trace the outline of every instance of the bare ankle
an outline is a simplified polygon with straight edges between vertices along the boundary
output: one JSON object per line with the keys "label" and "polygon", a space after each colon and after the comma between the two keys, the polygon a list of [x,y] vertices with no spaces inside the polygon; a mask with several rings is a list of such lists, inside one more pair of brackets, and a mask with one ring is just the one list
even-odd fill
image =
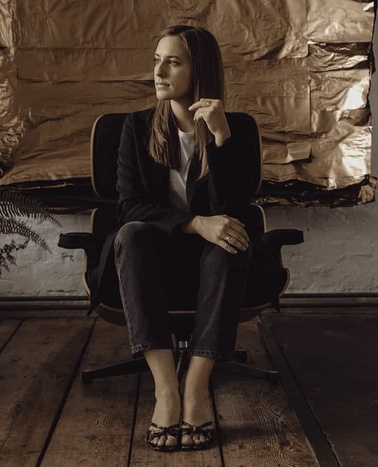
{"label": "bare ankle", "polygon": [[155,397],[158,398],[173,398],[179,396],[179,389],[178,385],[176,386],[169,386],[163,385],[165,386],[160,386],[155,388]]}
{"label": "bare ankle", "polygon": [[185,387],[184,391],[184,395],[186,398],[190,397],[207,396],[209,393],[209,388],[208,384],[186,384]]}

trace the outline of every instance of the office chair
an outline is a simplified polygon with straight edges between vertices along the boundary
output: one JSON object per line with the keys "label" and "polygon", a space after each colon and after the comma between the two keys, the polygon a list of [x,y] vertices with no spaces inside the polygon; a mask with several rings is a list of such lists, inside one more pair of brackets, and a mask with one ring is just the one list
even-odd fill
{"label": "office chair", "polygon": [[[118,148],[123,124],[127,114],[105,114],[96,120],[93,126],[91,140],[91,163],[92,185],[97,195],[111,203],[104,207],[100,207],[94,210],[91,217],[92,233],[77,232],[61,234],[58,245],[63,248],[76,249],[83,249],[86,255],[85,268],[83,278],[85,288],[91,300],[91,311],[96,311],[100,317],[116,325],[127,325],[118,288],[118,278],[113,267],[113,274],[104,278],[105,286],[102,291],[100,303],[94,303],[94,298],[98,292],[98,279],[100,259],[109,233],[117,227],[117,202],[118,194],[116,190]],[[295,245],[303,242],[303,232],[293,229],[280,229],[267,232],[263,209],[256,205],[250,205],[251,213],[258,224],[261,235],[256,239],[259,243],[258,252],[249,265],[246,291],[240,315],[239,322],[247,321],[253,318],[261,311],[272,304],[279,312],[279,298],[287,288],[289,281],[289,272],[282,264],[281,251],[282,245]],[[189,357],[188,347],[195,320],[195,310],[189,309],[184,304],[180,310],[169,310],[170,331],[174,335],[176,371],[180,382],[187,368]],[[256,368],[246,364],[247,358],[247,350],[235,350],[233,361],[217,361],[213,370],[252,377],[266,378],[273,382],[279,380],[277,371]],[[104,368],[92,370],[84,370],[82,374],[83,384],[89,384],[94,379],[150,370],[143,356]]]}

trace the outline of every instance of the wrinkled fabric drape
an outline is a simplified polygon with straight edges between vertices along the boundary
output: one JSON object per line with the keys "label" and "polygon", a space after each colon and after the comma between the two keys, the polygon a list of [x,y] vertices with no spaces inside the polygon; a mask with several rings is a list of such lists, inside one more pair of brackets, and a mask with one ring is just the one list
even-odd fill
{"label": "wrinkled fabric drape", "polygon": [[335,2],[324,0],[111,0],[76,1],[57,0],[5,0],[0,3],[0,184],[90,178],[89,144],[91,127],[97,116],[105,113],[134,111],[154,105],[155,96],[152,78],[154,39],[167,24],[182,23],[204,26],[214,33],[221,47],[227,80],[227,110],[251,113],[258,122],[263,141],[263,178],[267,185],[280,187],[274,202],[285,202],[285,187],[296,182],[308,184],[329,192],[365,183],[372,188],[357,198],[356,203],[370,202],[374,197],[374,179],[370,177],[372,128],[368,99],[371,75],[371,47],[374,19],[373,2],[350,0]]}

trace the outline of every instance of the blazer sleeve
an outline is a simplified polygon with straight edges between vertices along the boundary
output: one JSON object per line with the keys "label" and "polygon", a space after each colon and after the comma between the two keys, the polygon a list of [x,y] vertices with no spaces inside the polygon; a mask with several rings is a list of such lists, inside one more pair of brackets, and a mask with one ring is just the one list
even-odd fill
{"label": "blazer sleeve", "polygon": [[239,218],[246,210],[250,203],[250,196],[258,190],[261,184],[261,142],[258,127],[253,117],[247,114],[238,113],[229,123],[231,132],[230,138],[220,147],[216,147],[214,143],[210,143],[207,147],[207,152],[209,168],[209,177],[208,188],[210,204],[212,215],[225,214]]}
{"label": "blazer sleeve", "polygon": [[118,219],[121,225],[133,221],[143,221],[148,223],[165,232],[169,235],[173,235],[182,234],[182,224],[187,221],[193,218],[197,214],[178,210],[167,205],[158,204],[151,200],[143,183],[142,176],[138,162],[138,145],[142,143],[137,140],[134,127],[133,119],[133,115],[129,114],[126,118],[123,126],[118,153],[117,166],[117,183],[116,187],[119,194],[118,207]]}

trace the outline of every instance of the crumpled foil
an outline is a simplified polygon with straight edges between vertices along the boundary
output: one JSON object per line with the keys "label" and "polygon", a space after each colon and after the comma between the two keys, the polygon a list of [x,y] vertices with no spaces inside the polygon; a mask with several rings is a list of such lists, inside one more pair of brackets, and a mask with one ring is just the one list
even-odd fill
{"label": "crumpled foil", "polygon": [[263,140],[263,190],[259,199],[265,203],[311,205],[337,205],[360,204],[374,200],[375,178],[370,176],[372,127],[368,99],[371,75],[371,47],[374,19],[374,2],[351,0],[336,2],[325,0],[126,0],[75,0],[2,0],[0,4],[0,185],[38,186],[85,180],[90,176],[89,143],[92,124],[100,114],[132,111],[154,105],[155,97],[152,76],[154,39],[166,25],[181,23],[202,26],[214,33],[221,47],[227,81],[227,110],[248,112],[256,118]]}

